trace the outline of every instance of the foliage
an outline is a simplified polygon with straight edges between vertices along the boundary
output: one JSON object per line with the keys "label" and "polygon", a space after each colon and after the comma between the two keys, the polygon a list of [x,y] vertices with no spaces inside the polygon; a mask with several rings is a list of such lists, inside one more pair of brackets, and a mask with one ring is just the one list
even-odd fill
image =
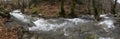
{"label": "foliage", "polygon": [[33,14],[37,14],[39,10],[39,9],[35,7],[31,9],[31,13]]}
{"label": "foliage", "polygon": [[4,18],[8,18],[9,20],[10,16],[9,11],[7,11],[2,8],[0,8],[0,16]]}

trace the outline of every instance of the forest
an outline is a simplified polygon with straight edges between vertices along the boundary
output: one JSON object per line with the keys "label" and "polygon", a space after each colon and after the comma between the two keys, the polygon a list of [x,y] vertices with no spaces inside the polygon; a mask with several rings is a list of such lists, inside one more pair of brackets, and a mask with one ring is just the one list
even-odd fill
{"label": "forest", "polygon": [[119,39],[120,33],[120,0],[0,0],[0,39]]}

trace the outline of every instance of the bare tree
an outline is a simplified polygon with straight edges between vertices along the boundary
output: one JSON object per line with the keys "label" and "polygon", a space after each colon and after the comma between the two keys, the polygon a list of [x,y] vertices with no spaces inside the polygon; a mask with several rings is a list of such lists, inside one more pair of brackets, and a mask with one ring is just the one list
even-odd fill
{"label": "bare tree", "polygon": [[94,16],[97,22],[98,20],[99,22],[99,13],[98,8],[97,4],[98,6],[97,1],[99,0],[92,0],[92,3],[94,11]]}
{"label": "bare tree", "polygon": [[116,1],[112,4],[111,13],[115,15],[116,14],[116,10],[117,2],[119,0],[114,0]]}
{"label": "bare tree", "polygon": [[2,5],[2,0],[0,0],[0,5]]}
{"label": "bare tree", "polygon": [[61,17],[65,17],[65,15],[64,4],[65,0],[61,0],[61,11],[59,13],[60,18]]}
{"label": "bare tree", "polygon": [[2,2],[5,9],[7,6],[7,1],[9,0],[2,0]]}
{"label": "bare tree", "polygon": [[91,0],[88,0],[87,8],[88,14],[91,14]]}
{"label": "bare tree", "polygon": [[72,0],[71,5],[71,11],[69,15],[71,15],[69,16],[73,18],[78,16],[75,15],[75,12],[76,0]]}
{"label": "bare tree", "polygon": [[29,0],[19,0],[18,4],[19,6],[19,7],[24,14],[24,9],[28,7],[29,7]]}
{"label": "bare tree", "polygon": [[22,0],[18,3],[20,8],[23,13],[24,13],[25,5],[25,0]]}

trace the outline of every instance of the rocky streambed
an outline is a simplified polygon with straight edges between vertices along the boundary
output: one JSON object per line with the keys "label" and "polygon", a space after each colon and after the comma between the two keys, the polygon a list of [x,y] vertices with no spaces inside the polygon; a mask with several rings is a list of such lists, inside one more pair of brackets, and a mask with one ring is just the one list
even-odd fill
{"label": "rocky streambed", "polygon": [[93,17],[92,15],[86,16],[85,15],[81,16],[78,18],[51,18],[47,19],[38,17],[33,17],[32,15],[28,15],[24,14],[19,10],[15,10],[11,12],[10,13],[11,17],[12,16],[11,20],[12,18],[12,21],[8,23],[6,23],[6,27],[9,27],[9,25],[20,25],[22,28],[20,32],[19,33],[19,39],[119,39],[120,33],[119,28],[120,30],[119,24],[120,23],[116,21],[115,17],[114,17],[110,14],[102,14],[100,15],[101,19],[101,20],[97,22],[93,20],[95,19]]}

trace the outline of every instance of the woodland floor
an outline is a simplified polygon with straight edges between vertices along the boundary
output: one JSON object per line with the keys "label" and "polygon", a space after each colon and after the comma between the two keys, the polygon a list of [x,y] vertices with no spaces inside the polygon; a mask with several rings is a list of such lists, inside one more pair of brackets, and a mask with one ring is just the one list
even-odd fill
{"label": "woodland floor", "polygon": [[18,35],[17,34],[18,28],[16,27],[12,27],[8,29],[9,28],[5,28],[3,24],[4,24],[5,20],[6,19],[0,19],[0,39],[18,39]]}

